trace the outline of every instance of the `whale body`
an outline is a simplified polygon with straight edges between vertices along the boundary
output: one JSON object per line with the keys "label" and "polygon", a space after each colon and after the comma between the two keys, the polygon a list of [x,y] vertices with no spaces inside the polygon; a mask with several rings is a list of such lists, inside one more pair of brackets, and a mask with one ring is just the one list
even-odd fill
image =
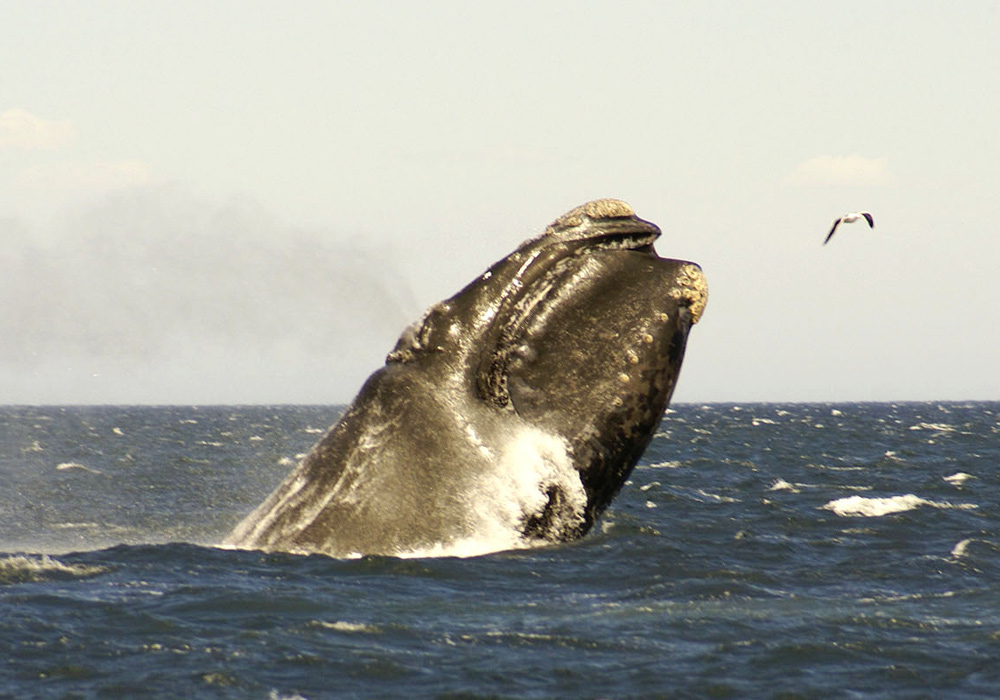
{"label": "whale body", "polygon": [[689,330],[704,311],[708,289],[698,264],[659,257],[652,246],[660,228],[637,217],[627,203],[606,198],[585,204],[557,219],[538,237],[528,240],[452,297],[431,307],[421,319],[404,331],[383,367],[370,376],[343,415],[274,492],[232,531],[225,544],[245,548],[338,556],[471,554],[566,541],[583,536],[612,501],[648,445],[670,400],[681,366]]}

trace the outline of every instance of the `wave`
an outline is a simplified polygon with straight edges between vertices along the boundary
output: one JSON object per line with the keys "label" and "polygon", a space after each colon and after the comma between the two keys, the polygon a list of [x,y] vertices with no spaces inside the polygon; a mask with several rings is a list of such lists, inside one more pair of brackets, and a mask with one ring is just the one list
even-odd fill
{"label": "wave", "polygon": [[952,425],[941,423],[921,422],[909,427],[909,431],[919,431],[924,430],[938,432],[953,432],[957,429]]}
{"label": "wave", "polygon": [[85,578],[102,574],[110,570],[106,567],[77,564],[67,564],[46,555],[12,555],[0,558],[0,585],[7,585],[21,583]]}
{"label": "wave", "polygon": [[382,631],[376,626],[363,623],[340,621],[329,622],[320,620],[314,620],[307,625],[307,627],[312,627],[340,632],[355,633],[377,634]]}
{"label": "wave", "polygon": [[79,470],[95,474],[102,474],[101,470],[94,469],[77,462],[65,462],[57,465],[56,469],[61,471],[72,470]]}
{"label": "wave", "polygon": [[873,497],[869,498],[856,495],[833,500],[821,507],[843,517],[876,517],[913,510],[925,506],[942,509],[975,509],[979,507],[974,504],[954,504],[946,502],[931,501],[911,494],[889,497]]}

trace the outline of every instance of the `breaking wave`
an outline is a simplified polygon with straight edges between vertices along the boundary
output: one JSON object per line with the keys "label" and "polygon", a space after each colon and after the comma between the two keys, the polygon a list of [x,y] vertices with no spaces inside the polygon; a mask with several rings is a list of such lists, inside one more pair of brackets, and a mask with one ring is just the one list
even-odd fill
{"label": "breaking wave", "polygon": [[46,555],[12,555],[0,558],[0,585],[8,585],[21,583],[85,578],[106,573],[109,569],[105,567],[76,564],[67,564]]}
{"label": "breaking wave", "polygon": [[842,517],[877,517],[909,511],[921,507],[930,507],[942,509],[974,509],[979,507],[973,504],[954,504],[946,502],[938,502],[925,499],[911,494],[889,497],[873,497],[869,498],[856,495],[833,500],[824,505],[822,509],[829,510]]}

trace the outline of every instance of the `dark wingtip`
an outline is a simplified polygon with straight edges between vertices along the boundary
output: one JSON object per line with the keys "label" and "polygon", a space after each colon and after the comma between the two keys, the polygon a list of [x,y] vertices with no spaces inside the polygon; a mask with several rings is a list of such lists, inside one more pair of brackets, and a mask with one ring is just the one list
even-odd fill
{"label": "dark wingtip", "polygon": [[870,213],[866,212],[862,212],[862,214],[867,221],[870,227],[870,228],[874,228],[874,224],[873,217]]}
{"label": "dark wingtip", "polygon": [[831,239],[841,220],[842,219],[837,219],[834,223],[823,243],[824,245]]}

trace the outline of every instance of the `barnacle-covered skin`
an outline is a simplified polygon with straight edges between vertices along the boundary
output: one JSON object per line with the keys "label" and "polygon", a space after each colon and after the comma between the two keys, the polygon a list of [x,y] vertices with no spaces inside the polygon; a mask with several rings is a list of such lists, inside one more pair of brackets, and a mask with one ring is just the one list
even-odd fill
{"label": "barnacle-covered skin", "polygon": [[431,307],[423,318],[404,331],[384,366],[369,378],[350,407],[274,493],[234,530],[227,543],[241,547],[335,555],[446,552],[458,542],[479,541],[494,549],[570,540],[586,533],[626,480],[654,434],[676,384],[690,328],[702,315],[708,297],[705,279],[696,263],[660,258],[652,247],[660,228],[637,217],[628,203],[604,198],[573,209],[491,267],[454,296]]}

